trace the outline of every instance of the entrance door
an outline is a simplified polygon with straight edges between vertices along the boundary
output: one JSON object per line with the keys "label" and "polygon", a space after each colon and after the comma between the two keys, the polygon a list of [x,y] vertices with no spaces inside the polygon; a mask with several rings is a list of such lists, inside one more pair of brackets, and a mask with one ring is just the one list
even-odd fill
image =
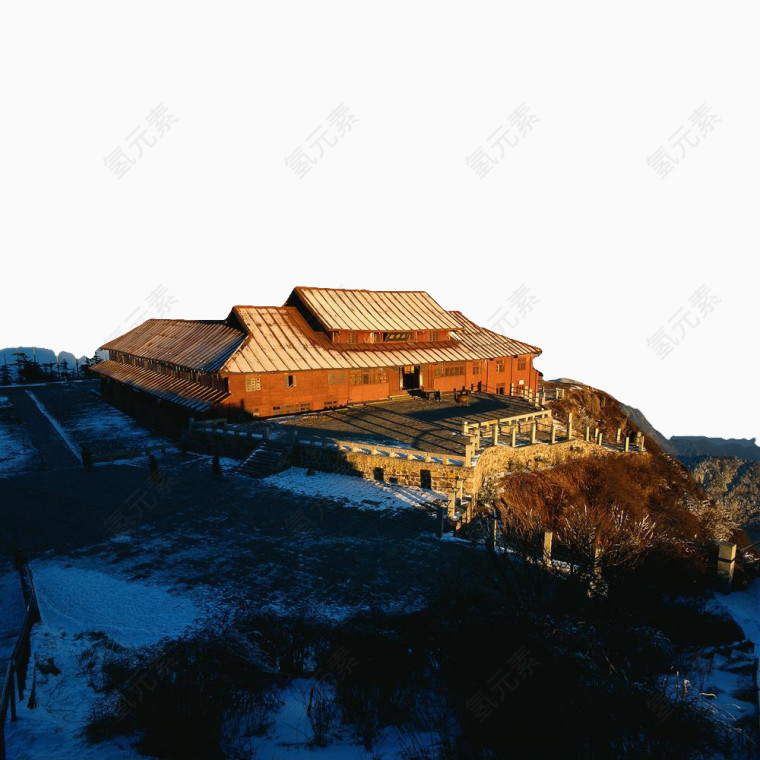
{"label": "entrance door", "polygon": [[410,366],[401,367],[401,389],[408,390],[418,389],[420,386],[420,365]]}

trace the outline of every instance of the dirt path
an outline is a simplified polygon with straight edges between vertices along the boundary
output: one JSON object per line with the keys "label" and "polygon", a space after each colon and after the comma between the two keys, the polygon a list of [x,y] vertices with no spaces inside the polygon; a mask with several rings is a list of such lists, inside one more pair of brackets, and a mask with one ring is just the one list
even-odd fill
{"label": "dirt path", "polygon": [[43,412],[35,401],[34,389],[30,391],[20,388],[4,387],[3,392],[12,404],[15,411],[21,419],[27,431],[43,462],[43,469],[69,469],[80,464],[78,459],[60,433]]}

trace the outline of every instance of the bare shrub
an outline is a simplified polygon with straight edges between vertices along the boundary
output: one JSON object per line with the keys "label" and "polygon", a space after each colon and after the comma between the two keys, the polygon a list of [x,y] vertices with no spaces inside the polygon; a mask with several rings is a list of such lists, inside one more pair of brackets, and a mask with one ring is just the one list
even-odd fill
{"label": "bare shrub", "polygon": [[573,505],[564,511],[557,527],[558,538],[567,547],[590,564],[596,563],[601,567],[635,566],[654,545],[655,523],[646,515],[638,519],[634,518],[615,505],[608,508],[583,506],[579,507]]}

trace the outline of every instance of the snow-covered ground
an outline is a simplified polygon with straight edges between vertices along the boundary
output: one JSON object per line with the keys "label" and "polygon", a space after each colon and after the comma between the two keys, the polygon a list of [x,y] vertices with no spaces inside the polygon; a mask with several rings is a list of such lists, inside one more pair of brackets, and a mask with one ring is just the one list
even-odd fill
{"label": "snow-covered ground", "polygon": [[[90,682],[88,663],[92,663],[92,648],[99,640],[88,634],[103,633],[124,647],[138,647],[153,644],[165,637],[179,636],[204,616],[204,609],[193,599],[172,594],[162,587],[129,581],[95,570],[79,568],[54,561],[45,561],[32,564],[39,599],[42,622],[34,627],[32,637],[33,658],[46,672],[36,669],[36,690],[37,706],[32,710],[27,707],[28,690],[18,708],[18,720],[5,726],[9,758],[44,760],[120,760],[140,757],[129,739],[121,738],[89,746],[80,736],[96,696]],[[60,670],[58,674],[51,672],[51,665]]]}
{"label": "snow-covered ground", "polygon": [[444,494],[433,491],[331,473],[316,472],[309,476],[304,468],[293,467],[283,472],[267,477],[260,482],[265,485],[272,486],[304,496],[331,499],[359,509],[382,510],[392,512],[399,510],[417,507],[432,506],[447,499]]}
{"label": "snow-covered ground", "polygon": [[[760,579],[756,579],[746,590],[732,592],[728,594],[716,594],[715,601],[719,607],[726,611],[742,629],[745,637],[754,643],[754,662],[757,673],[756,683],[760,683]],[[737,721],[749,714],[755,716],[755,725],[757,725],[758,694],[750,701],[739,699],[732,693],[738,689],[742,689],[742,693],[746,691],[746,678],[737,677],[734,671],[742,668],[744,656],[741,651],[735,651],[730,658],[726,657],[717,662],[711,685],[715,686],[718,693],[717,698],[725,711]]]}
{"label": "snow-covered ground", "polygon": [[80,446],[87,445],[95,452],[105,449],[109,450],[158,446],[166,446],[172,450],[176,450],[172,442],[153,433],[140,425],[132,418],[102,401],[95,407],[83,410],[78,414],[67,419],[62,424]]}
{"label": "snow-covered ground", "polygon": [[36,450],[21,424],[11,422],[8,418],[6,411],[12,406],[7,396],[0,395],[0,478],[13,476],[31,469],[36,457]]}

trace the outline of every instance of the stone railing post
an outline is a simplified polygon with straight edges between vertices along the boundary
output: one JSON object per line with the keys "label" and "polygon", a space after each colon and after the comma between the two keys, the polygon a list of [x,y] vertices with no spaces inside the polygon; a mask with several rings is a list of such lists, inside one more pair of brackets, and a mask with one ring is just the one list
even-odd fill
{"label": "stone railing post", "polygon": [[590,440],[590,426],[587,424],[585,427],[585,441],[589,442]]}
{"label": "stone railing post", "polygon": [[469,435],[469,425],[467,420],[464,420],[462,424],[462,433],[465,437]]}
{"label": "stone railing post", "polygon": [[552,445],[556,443],[556,423],[552,420],[551,427],[551,443]]}
{"label": "stone railing post", "polygon": [[627,454],[630,450],[630,436],[627,435],[625,438],[624,450]]}
{"label": "stone railing post", "polygon": [[473,444],[471,441],[466,444],[465,451],[465,467],[472,467],[473,448]]}
{"label": "stone railing post", "polygon": [[448,494],[448,511],[447,515],[450,520],[454,520],[456,515],[456,493],[457,492],[453,491]]}
{"label": "stone railing post", "polygon": [[497,531],[497,522],[495,509],[489,519],[488,532],[486,540],[486,546],[490,552],[494,552],[496,547]]}
{"label": "stone railing post", "polygon": [[552,555],[553,533],[552,531],[544,531],[543,542],[543,562],[547,565],[551,563]]}
{"label": "stone railing post", "polygon": [[569,442],[572,438],[573,428],[573,414],[568,412],[567,425],[567,439]]}
{"label": "stone railing post", "polygon": [[537,428],[537,424],[534,420],[531,427],[530,441],[532,445],[536,443]]}
{"label": "stone railing post", "polygon": [[598,438],[598,445],[601,446],[603,445],[603,434],[600,430]]}
{"label": "stone railing post", "polygon": [[515,426],[511,426],[510,430],[511,432],[511,444],[512,448],[516,448],[516,441],[517,429]]}
{"label": "stone railing post", "polygon": [[640,450],[642,453],[645,452],[645,437],[642,433],[640,444]]}
{"label": "stone railing post", "polygon": [[621,441],[621,432],[622,432],[620,427],[618,427],[616,433],[616,442],[618,445]]}
{"label": "stone railing post", "polygon": [[498,445],[499,433],[499,423],[495,422],[492,427],[492,445],[494,446]]}
{"label": "stone railing post", "polygon": [[719,585],[727,592],[730,591],[734,574],[737,549],[737,544],[729,542],[720,542],[719,547],[718,565],[717,569]]}

